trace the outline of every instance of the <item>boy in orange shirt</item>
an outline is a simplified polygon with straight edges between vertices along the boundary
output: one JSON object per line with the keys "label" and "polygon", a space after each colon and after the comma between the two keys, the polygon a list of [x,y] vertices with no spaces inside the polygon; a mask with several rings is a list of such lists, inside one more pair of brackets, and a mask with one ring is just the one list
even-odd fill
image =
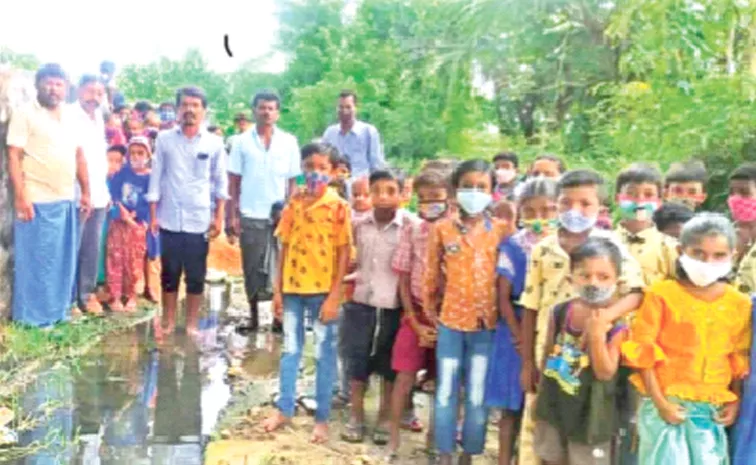
{"label": "boy in orange shirt", "polygon": [[288,423],[295,413],[296,385],[303,349],[305,333],[305,311],[311,311],[315,321],[316,367],[316,424],[311,439],[315,443],[322,443],[328,440],[328,422],[330,414],[332,389],[336,378],[336,345],[338,312],[341,301],[341,285],[347,269],[351,243],[350,205],[328,186],[338,158],[336,149],[326,144],[314,143],[302,147],[302,166],[307,188],[304,192],[295,194],[284,209],[276,233],[282,246],[274,292],[273,308],[278,319],[283,319],[284,342],[280,364],[280,397],[276,406],[278,410],[263,422],[264,430],[271,432]]}

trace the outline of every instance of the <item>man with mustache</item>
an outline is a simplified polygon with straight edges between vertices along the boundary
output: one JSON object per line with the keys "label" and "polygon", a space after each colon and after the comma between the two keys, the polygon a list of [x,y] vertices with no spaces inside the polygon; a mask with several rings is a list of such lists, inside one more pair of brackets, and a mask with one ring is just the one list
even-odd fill
{"label": "man with mustache", "polygon": [[94,294],[101,248],[103,226],[111,199],[107,183],[108,164],[107,159],[107,143],[105,139],[105,127],[101,107],[105,94],[105,86],[102,80],[94,75],[84,75],[80,80],[78,88],[78,102],[74,103],[71,109],[78,121],[81,137],[81,142],[88,170],[92,212],[88,217],[81,216],[78,231],[79,243],[76,280],[74,287],[75,310],[82,309],[93,315],[102,315],[102,308]]}
{"label": "man with mustache", "polygon": [[323,136],[323,140],[336,147],[342,155],[348,159],[351,165],[353,177],[369,176],[372,172],[384,168],[385,162],[379,132],[374,126],[356,119],[357,109],[357,96],[355,92],[350,90],[345,90],[340,93],[337,107],[339,123],[328,127]]}
{"label": "man with mustache", "polygon": [[232,219],[230,238],[240,237],[243,269],[245,278],[245,289],[250,307],[250,325],[238,328],[243,331],[254,331],[258,329],[258,302],[260,295],[268,286],[270,276],[268,262],[273,244],[272,209],[274,204],[284,201],[288,193],[294,192],[294,178],[301,173],[299,145],[295,137],[276,126],[280,113],[280,98],[273,93],[263,92],[256,95],[252,102],[256,124],[245,132],[235,137],[232,143],[229,167]]}
{"label": "man with mustache", "polygon": [[[12,315],[14,321],[38,327],[45,327],[68,319],[76,265],[78,217],[87,218],[90,212],[90,189],[86,161],[81,145],[77,120],[71,108],[63,104],[67,90],[67,78],[59,64],[45,64],[36,72],[35,81],[38,94],[35,101],[15,112],[10,121],[7,137],[9,156],[8,168],[15,200],[14,244],[15,258]],[[75,200],[75,185],[77,181],[80,188],[79,211]]]}
{"label": "man with mustache", "polygon": [[[226,170],[226,152],[221,138],[203,128],[202,123],[207,111],[207,97],[202,89],[191,86],[178,89],[176,101],[179,126],[161,131],[156,137],[147,199],[150,203],[151,230],[153,234],[160,233],[161,257],[161,276],[163,319],[164,326],[170,333],[174,330],[180,278],[184,275],[186,286],[186,329],[189,334],[197,334],[199,311],[202,304],[209,246],[208,240],[216,238],[222,230],[225,206],[228,195],[228,176]],[[212,206],[214,197],[216,207],[213,215]]]}

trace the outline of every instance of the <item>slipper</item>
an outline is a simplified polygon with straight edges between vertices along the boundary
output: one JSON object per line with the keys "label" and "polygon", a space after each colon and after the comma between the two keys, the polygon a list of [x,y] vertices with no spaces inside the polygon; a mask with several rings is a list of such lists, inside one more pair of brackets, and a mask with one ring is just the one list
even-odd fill
{"label": "slipper", "polygon": [[424,427],[421,421],[417,417],[413,416],[401,422],[401,428],[412,432],[419,433],[423,431]]}
{"label": "slipper", "polygon": [[366,433],[366,429],[364,425],[357,425],[352,423],[348,423],[344,426],[344,430],[341,434],[341,439],[347,442],[352,443],[361,443],[364,441],[364,437]]}
{"label": "slipper", "polygon": [[388,444],[390,437],[389,431],[382,427],[376,427],[373,432],[372,439],[374,444],[380,446]]}

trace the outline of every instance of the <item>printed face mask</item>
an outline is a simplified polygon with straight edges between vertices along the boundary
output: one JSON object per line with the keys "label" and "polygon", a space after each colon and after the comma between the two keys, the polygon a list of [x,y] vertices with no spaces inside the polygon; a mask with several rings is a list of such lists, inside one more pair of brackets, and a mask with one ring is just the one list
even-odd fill
{"label": "printed face mask", "polygon": [[738,222],[749,222],[756,221],[756,198],[750,197],[745,197],[738,195],[731,195],[728,199],[728,205],[734,220]]}
{"label": "printed face mask", "polygon": [[596,224],[597,216],[589,217],[585,216],[578,210],[570,210],[560,214],[559,222],[569,232],[576,234],[584,232],[592,228]]}
{"label": "printed face mask", "polygon": [[497,169],[495,172],[496,179],[498,184],[507,184],[511,182],[515,178],[517,174],[515,170],[511,169]]}
{"label": "printed face mask", "polygon": [[617,288],[616,284],[608,287],[602,287],[594,285],[588,285],[577,288],[577,291],[581,298],[591,305],[600,304],[609,301],[615,294]]}
{"label": "printed face mask", "polygon": [[145,159],[134,159],[130,160],[130,162],[131,167],[135,170],[140,170],[145,169],[148,165],[148,161]]}
{"label": "printed face mask", "polygon": [[475,189],[459,189],[457,193],[457,200],[459,203],[461,208],[469,215],[476,215],[482,213],[487,208],[491,201],[491,194]]}
{"label": "printed face mask", "polygon": [[731,261],[729,260],[722,262],[705,262],[694,259],[686,255],[683,255],[679,258],[680,264],[687,275],[689,280],[695,285],[699,287],[706,287],[714,283],[728,274],[732,268]]}
{"label": "printed face mask", "polygon": [[682,196],[669,195],[666,199],[669,202],[673,202],[682,204],[688,207],[694,211],[705,199],[704,195]]}
{"label": "printed face mask", "polygon": [[522,226],[537,235],[547,234],[555,229],[558,225],[558,220],[550,220],[536,219],[534,220],[522,220]]}
{"label": "printed face mask", "polygon": [[620,198],[619,205],[620,211],[622,218],[628,220],[647,221],[651,220],[654,212],[658,209],[659,205],[658,201],[649,201],[637,202],[633,200],[625,198]]}
{"label": "printed face mask", "polygon": [[328,175],[316,172],[309,172],[305,174],[305,182],[307,190],[311,193],[318,193],[322,191],[329,183],[331,179]]}
{"label": "printed face mask", "polygon": [[165,123],[168,122],[172,122],[176,120],[176,115],[174,111],[172,110],[162,110],[164,111],[160,111],[160,117],[161,121]]}
{"label": "printed face mask", "polygon": [[418,213],[421,218],[426,220],[431,221],[435,220],[443,216],[447,209],[447,205],[446,202],[426,202],[418,204]]}

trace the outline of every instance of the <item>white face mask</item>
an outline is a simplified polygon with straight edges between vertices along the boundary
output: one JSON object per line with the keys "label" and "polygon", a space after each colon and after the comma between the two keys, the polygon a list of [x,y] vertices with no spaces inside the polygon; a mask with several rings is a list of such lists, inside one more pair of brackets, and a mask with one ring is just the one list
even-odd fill
{"label": "white face mask", "polygon": [[515,178],[517,174],[515,170],[511,169],[498,169],[495,171],[496,179],[498,184],[507,184],[511,182]]}
{"label": "white face mask", "polygon": [[706,287],[714,283],[728,274],[732,269],[732,265],[730,260],[722,262],[705,262],[694,259],[686,255],[682,255],[679,260],[682,267],[691,282],[698,287]]}

